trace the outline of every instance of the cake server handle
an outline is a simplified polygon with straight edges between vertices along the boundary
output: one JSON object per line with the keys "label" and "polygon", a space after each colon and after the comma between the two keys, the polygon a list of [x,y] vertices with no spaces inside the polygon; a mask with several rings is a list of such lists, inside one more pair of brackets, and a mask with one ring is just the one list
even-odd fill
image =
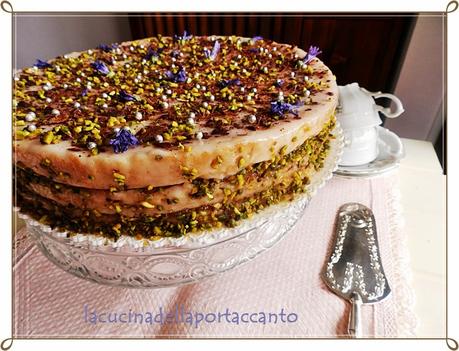
{"label": "cake server handle", "polygon": [[361,310],[362,300],[360,296],[356,291],[352,295],[351,300],[352,306],[349,319],[348,330],[349,336],[352,338],[361,338],[362,336]]}

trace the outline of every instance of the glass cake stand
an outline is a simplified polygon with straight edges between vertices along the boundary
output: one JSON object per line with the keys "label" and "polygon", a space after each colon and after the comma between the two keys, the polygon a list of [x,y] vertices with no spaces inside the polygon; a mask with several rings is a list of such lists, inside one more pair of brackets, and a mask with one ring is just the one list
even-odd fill
{"label": "glass cake stand", "polygon": [[343,137],[341,128],[337,124],[333,131],[335,138],[331,140],[330,152],[322,169],[314,175],[306,193],[299,196],[293,201],[272,206],[255,215],[250,219],[241,221],[237,227],[214,230],[197,234],[191,234],[175,239],[166,238],[155,241],[123,237],[116,242],[95,236],[79,234],[67,238],[67,233],[51,229],[19,211],[19,217],[25,220],[28,232],[42,253],[57,266],[74,275],[94,282],[114,286],[140,288],[149,288],[170,287],[197,281],[231,269],[254,258],[280,241],[299,219],[312,197],[332,176],[336,169],[343,146]]}

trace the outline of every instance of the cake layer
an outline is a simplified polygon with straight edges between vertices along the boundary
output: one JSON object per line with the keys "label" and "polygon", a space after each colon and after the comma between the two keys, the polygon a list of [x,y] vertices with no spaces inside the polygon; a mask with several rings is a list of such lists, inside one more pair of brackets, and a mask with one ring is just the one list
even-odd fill
{"label": "cake layer", "polygon": [[64,184],[91,189],[109,189],[114,186],[121,190],[184,184],[190,177],[220,180],[237,173],[248,166],[269,160],[280,152],[289,153],[320,132],[337,105],[337,88],[335,80],[329,69],[311,53],[290,46],[269,41],[228,37],[167,38],[163,37],[123,43],[115,47],[105,47],[56,59],[20,73],[15,84],[15,159],[20,166]]}
{"label": "cake layer", "polygon": [[330,131],[334,124],[333,118],[318,135],[308,140],[289,154],[277,154],[270,160],[246,167],[243,171],[235,175],[227,177],[222,180],[197,178],[188,180],[182,184],[167,187],[135,189],[123,191],[113,191],[79,188],[61,184],[21,169],[17,170],[18,187],[39,195],[63,206],[69,205],[82,210],[96,211],[101,214],[121,214],[127,217],[139,217],[143,215],[151,215],[169,213],[227,201],[243,199],[271,187],[289,183],[295,179],[309,176],[319,169],[323,161],[324,152],[328,149]]}
{"label": "cake layer", "polygon": [[[236,226],[240,220],[250,218],[254,214],[269,206],[294,199],[295,195],[307,191],[309,182],[309,175],[303,174],[288,181],[277,184],[243,198],[234,198],[212,204],[204,205],[196,208],[183,210],[171,213],[148,215],[144,214],[134,218],[127,217],[122,214],[103,214],[93,211],[84,210],[70,205],[65,206],[28,190],[27,188],[17,188],[17,200],[22,204],[21,211],[29,214],[54,228],[69,231],[69,236],[73,233],[86,233],[97,234],[115,239],[122,235],[133,236],[139,239],[144,238],[153,239],[170,236],[177,237],[191,233],[215,228]],[[329,149],[324,147],[319,159],[326,159]]]}

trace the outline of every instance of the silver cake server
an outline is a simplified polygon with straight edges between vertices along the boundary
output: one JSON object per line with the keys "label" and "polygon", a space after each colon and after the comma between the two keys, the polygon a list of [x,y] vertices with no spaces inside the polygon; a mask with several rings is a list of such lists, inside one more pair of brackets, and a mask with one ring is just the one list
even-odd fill
{"label": "silver cake server", "polygon": [[380,301],[387,297],[391,291],[383,270],[378,246],[375,220],[372,211],[364,205],[357,203],[347,203],[340,207],[337,215],[336,236],[332,252],[322,276],[328,287],[339,296],[350,301],[352,305],[349,319],[348,330],[350,336],[357,338],[362,336],[361,306],[365,304],[372,304]]}

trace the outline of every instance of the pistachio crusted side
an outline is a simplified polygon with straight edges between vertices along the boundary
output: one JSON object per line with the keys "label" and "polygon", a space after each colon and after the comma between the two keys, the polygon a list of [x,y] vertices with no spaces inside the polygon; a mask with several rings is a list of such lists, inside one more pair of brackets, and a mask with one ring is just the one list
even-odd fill
{"label": "pistachio crusted side", "polygon": [[[25,189],[19,189],[18,195],[23,205],[22,210],[45,223],[52,226],[75,232],[85,232],[97,234],[116,239],[121,235],[126,235],[154,239],[158,237],[171,236],[176,237],[202,230],[223,227],[233,227],[242,219],[250,218],[254,214],[268,206],[284,201],[292,200],[296,194],[306,192],[310,179],[310,173],[299,170],[293,177],[281,182],[277,185],[256,193],[247,198],[237,199],[237,192],[227,191],[223,201],[209,205],[205,205],[198,208],[149,216],[145,215],[133,218],[123,216],[121,209],[117,215],[106,215],[93,211],[75,208],[71,206],[63,207],[37,195],[28,193]],[[315,171],[322,168],[329,151],[330,141],[333,137],[330,132],[334,125],[333,118],[316,137],[308,139],[304,144],[289,154],[281,155],[271,162],[262,162],[253,166],[251,171],[245,170],[234,176],[234,181],[244,184],[247,180],[247,174],[252,172],[261,176],[268,171],[273,178],[277,167],[288,166],[304,158],[308,160],[303,166],[304,170],[311,165]],[[189,196],[208,196],[216,185],[214,180],[194,179],[197,191]],[[145,201],[139,205],[148,208],[152,205]],[[161,192],[157,188],[154,192]]]}

